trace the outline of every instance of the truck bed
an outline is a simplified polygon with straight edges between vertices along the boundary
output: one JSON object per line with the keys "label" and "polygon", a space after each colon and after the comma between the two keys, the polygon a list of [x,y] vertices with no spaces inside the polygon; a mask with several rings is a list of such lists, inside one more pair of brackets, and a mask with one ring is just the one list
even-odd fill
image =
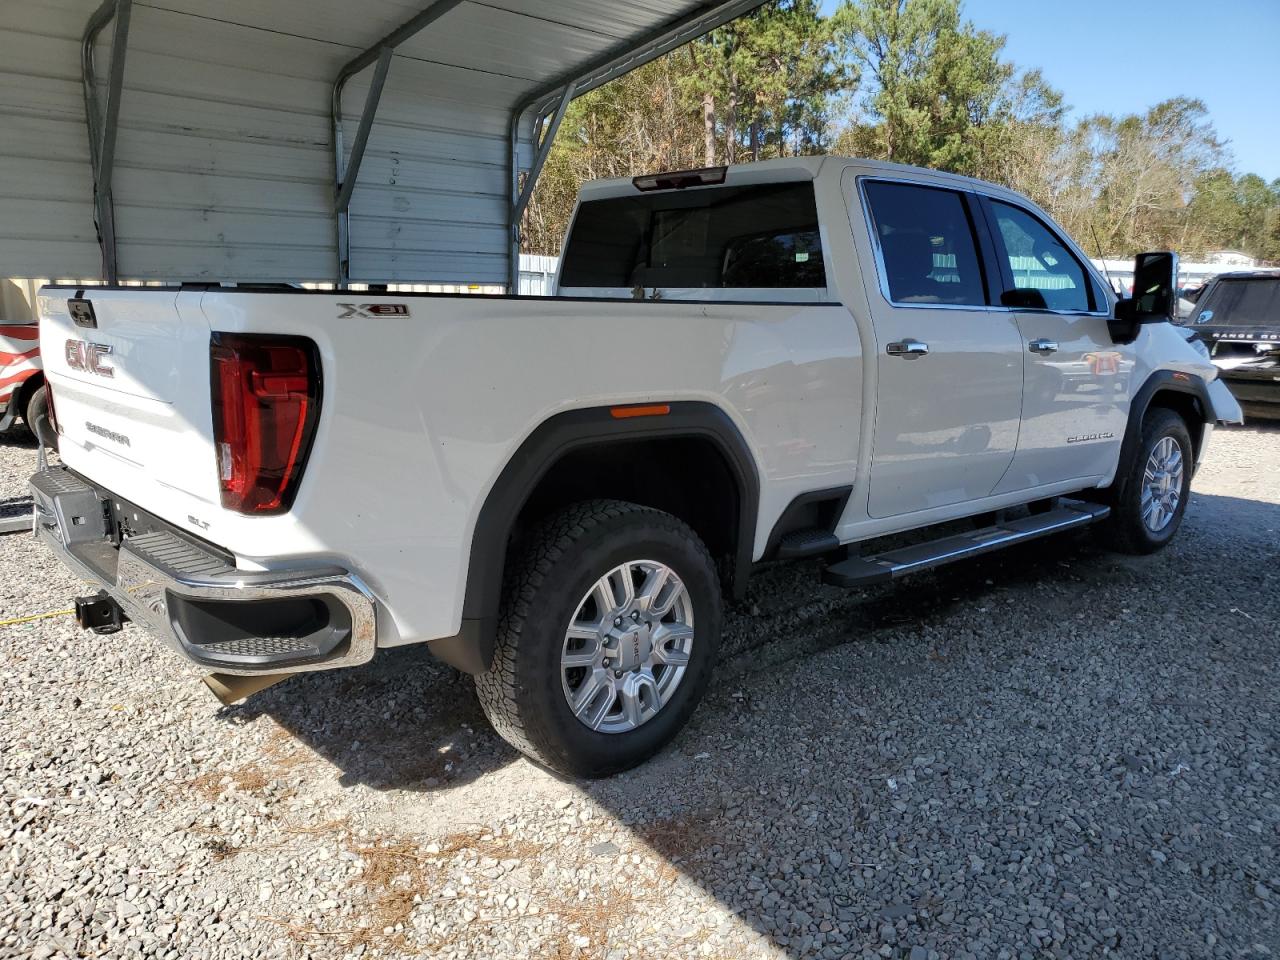
{"label": "truck bed", "polygon": [[[240,570],[328,564],[338,559],[363,577],[380,602],[379,644],[389,645],[450,636],[459,628],[465,556],[481,504],[507,459],[540,422],[559,412],[607,403],[716,399],[740,430],[765,476],[754,556],[763,551],[770,526],[796,494],[849,476],[857,456],[862,385],[861,345],[846,309],[839,305],[534,298],[215,288],[92,288],[96,328],[77,327],[67,307],[77,290],[54,286],[41,291],[42,343],[54,392],[64,463],[124,500],[143,504],[158,517],[232,553]],[[210,340],[213,333],[295,335],[315,341],[324,385],[311,461],[323,467],[304,472],[292,509],[277,516],[244,516],[221,507],[212,430]],[[106,347],[107,377],[68,364],[68,341]]]}

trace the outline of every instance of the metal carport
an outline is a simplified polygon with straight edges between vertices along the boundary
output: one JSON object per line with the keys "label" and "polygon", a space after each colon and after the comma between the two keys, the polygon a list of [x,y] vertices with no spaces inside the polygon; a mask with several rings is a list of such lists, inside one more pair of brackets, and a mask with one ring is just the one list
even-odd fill
{"label": "metal carport", "polygon": [[364,0],[41,0],[0,6],[0,275],[157,280],[435,282],[516,283],[519,219],[567,101],[758,6],[763,0],[558,0]]}

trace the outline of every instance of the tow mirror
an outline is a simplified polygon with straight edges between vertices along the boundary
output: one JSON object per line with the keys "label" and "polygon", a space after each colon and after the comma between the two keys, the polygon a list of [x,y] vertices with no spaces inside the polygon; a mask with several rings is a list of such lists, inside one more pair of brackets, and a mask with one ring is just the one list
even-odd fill
{"label": "tow mirror", "polygon": [[1140,253],[1135,259],[1134,270],[1133,297],[1116,302],[1111,328],[1114,341],[1122,343],[1130,342],[1136,337],[1138,325],[1175,320],[1177,305],[1178,255],[1170,251]]}
{"label": "tow mirror", "polygon": [[1175,319],[1177,303],[1178,255],[1172,251],[1142,253],[1135,258],[1134,281],[1134,298],[1137,302],[1137,310],[1140,322],[1155,322]]}

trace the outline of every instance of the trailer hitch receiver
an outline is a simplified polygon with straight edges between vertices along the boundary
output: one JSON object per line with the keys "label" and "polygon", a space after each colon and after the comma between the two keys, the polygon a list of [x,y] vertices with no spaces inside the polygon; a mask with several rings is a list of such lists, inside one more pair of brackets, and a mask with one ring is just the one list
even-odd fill
{"label": "trailer hitch receiver", "polygon": [[74,598],[75,619],[82,629],[88,629],[100,634],[108,634],[118,632],[129,619],[117,602],[104,590],[94,595]]}

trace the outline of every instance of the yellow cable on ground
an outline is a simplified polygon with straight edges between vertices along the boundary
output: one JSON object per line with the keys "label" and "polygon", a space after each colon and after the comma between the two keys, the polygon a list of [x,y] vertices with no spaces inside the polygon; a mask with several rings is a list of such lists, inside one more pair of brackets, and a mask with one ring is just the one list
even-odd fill
{"label": "yellow cable on ground", "polygon": [[0,627],[16,625],[42,619],[68,615],[72,615],[75,613],[74,609],[55,611],[7,620],[0,621]]}

